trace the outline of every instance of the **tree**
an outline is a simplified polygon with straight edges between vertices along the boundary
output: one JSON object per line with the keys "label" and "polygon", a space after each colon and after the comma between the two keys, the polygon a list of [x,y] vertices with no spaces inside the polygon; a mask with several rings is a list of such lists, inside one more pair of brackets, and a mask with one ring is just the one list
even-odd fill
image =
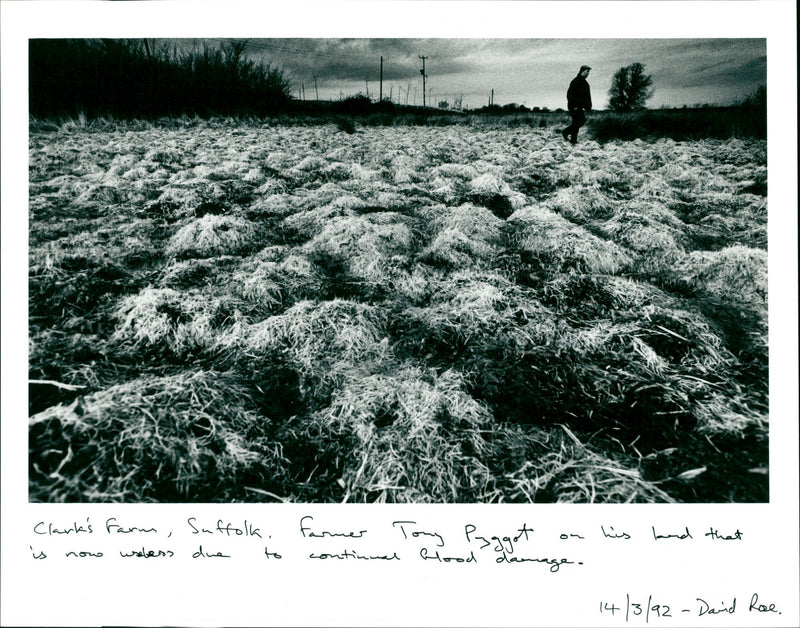
{"label": "tree", "polygon": [[621,68],[614,74],[609,92],[609,106],[612,110],[622,112],[640,110],[645,109],[645,102],[653,95],[652,82],[652,76],[645,73],[645,68],[644,64],[637,62],[625,67]]}

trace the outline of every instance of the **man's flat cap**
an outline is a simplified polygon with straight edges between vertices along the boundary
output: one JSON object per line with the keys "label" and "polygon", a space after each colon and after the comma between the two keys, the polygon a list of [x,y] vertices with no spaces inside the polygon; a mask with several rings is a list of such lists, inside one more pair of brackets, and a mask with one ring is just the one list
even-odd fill
{"label": "man's flat cap", "polygon": [[586,65],[582,65],[579,71],[589,70],[593,69],[590,66]]}

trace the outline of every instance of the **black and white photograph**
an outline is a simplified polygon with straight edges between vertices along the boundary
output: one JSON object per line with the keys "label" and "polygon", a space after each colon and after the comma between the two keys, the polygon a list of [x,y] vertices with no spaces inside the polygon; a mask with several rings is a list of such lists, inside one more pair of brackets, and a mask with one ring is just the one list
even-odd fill
{"label": "black and white photograph", "polygon": [[800,620],[800,434],[798,337],[797,54],[796,7],[790,0],[681,2],[386,0],[19,2],[0,2],[2,263],[0,624],[27,626],[563,626],[796,626]]}
{"label": "black and white photograph", "polygon": [[31,501],[123,502],[486,503],[769,502],[767,255],[766,41],[762,39],[219,39],[34,39],[30,41],[29,428]]}

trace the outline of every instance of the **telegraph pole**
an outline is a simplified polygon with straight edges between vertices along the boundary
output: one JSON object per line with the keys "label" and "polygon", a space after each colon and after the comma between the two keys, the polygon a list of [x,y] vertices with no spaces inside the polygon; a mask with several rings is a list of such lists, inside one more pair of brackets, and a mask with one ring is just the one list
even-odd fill
{"label": "telegraph pole", "polygon": [[317,84],[318,73],[317,75],[316,73],[312,75],[314,80],[315,90],[316,99],[318,102],[319,98]]}
{"label": "telegraph pole", "polygon": [[426,105],[426,80],[427,76],[425,72],[425,60],[429,57],[425,56],[419,55],[418,56],[422,61],[422,68],[420,71],[422,75],[423,83],[423,107],[427,106]]}
{"label": "telegraph pole", "polygon": [[379,95],[379,102],[383,100],[382,96],[383,72],[383,58],[381,55],[380,60],[380,74]]}

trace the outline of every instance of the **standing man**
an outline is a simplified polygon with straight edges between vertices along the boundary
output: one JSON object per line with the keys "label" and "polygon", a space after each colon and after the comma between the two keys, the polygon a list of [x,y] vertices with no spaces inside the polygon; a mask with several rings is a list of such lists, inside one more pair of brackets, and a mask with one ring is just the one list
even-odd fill
{"label": "standing man", "polygon": [[568,109],[572,119],[572,124],[566,128],[562,130],[562,136],[573,144],[577,144],[577,137],[579,128],[585,124],[586,119],[584,111],[590,111],[592,107],[591,99],[590,86],[586,80],[591,69],[588,65],[582,65],[577,76],[571,82],[567,93]]}

